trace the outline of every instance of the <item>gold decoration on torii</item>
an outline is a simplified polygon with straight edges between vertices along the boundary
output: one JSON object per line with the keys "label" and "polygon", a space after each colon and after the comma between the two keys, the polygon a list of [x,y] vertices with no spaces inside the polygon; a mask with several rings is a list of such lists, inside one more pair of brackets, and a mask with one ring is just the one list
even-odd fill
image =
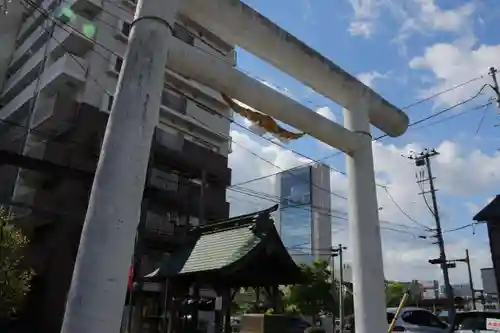
{"label": "gold decoration on torii", "polygon": [[229,106],[234,111],[243,117],[272,134],[273,134],[282,139],[291,140],[295,140],[302,137],[307,133],[295,133],[287,130],[283,128],[271,117],[260,112],[254,111],[237,103],[231,98],[224,94],[221,94],[223,99]]}

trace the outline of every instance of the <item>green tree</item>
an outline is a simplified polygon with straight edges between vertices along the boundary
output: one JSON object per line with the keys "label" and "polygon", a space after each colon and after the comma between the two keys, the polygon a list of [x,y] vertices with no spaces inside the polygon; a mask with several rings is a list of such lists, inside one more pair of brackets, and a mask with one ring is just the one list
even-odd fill
{"label": "green tree", "polygon": [[397,282],[393,282],[388,281],[386,284],[385,292],[386,296],[386,302],[388,307],[395,307],[399,306],[401,300],[404,294],[408,289],[406,285],[402,283]]}
{"label": "green tree", "polygon": [[22,230],[14,226],[3,210],[0,206],[0,321],[6,321],[17,313],[23,305],[26,294],[29,292],[31,280],[34,274],[32,270],[24,268],[22,264],[23,251],[28,243],[27,237],[23,234]]}
{"label": "green tree", "polygon": [[305,284],[289,286],[284,292],[284,298],[285,308],[291,312],[299,312],[304,315],[310,316],[315,320],[318,315],[335,313],[337,303],[332,295],[331,276],[330,268],[327,262],[318,260],[311,265],[301,265],[301,269],[309,281]]}

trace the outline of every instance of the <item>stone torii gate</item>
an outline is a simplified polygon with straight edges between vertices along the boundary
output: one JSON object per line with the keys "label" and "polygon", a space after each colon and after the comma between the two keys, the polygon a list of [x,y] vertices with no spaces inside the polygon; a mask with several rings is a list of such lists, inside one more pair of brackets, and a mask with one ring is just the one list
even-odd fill
{"label": "stone torii gate", "polygon": [[[238,0],[139,0],[126,54],[120,75],[115,101],[109,118],[105,137],[91,195],[63,323],[62,333],[118,332],[120,324],[127,282],[127,273],[132,254],[135,234],[140,215],[141,201],[153,131],[158,121],[161,92],[163,88],[163,69],[167,66],[177,71],[294,127],[329,145],[345,152],[349,185],[348,194],[350,234],[350,249],[353,261],[355,324],[358,333],[381,333],[387,330],[385,306],[383,265],[373,162],[370,123],[391,136],[403,135],[408,126],[408,116],[333,63]],[[171,37],[171,28],[178,13],[188,16],[229,42],[239,45],[344,107],[344,126],[327,120],[308,108],[242,73],[220,60]]]}

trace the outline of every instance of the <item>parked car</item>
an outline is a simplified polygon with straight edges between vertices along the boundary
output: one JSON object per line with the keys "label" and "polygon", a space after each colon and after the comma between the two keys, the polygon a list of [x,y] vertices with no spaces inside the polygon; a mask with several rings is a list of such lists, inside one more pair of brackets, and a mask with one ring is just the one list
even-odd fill
{"label": "parked car", "polygon": [[[492,328],[488,329],[493,324],[500,324],[500,312],[492,310],[488,310],[484,311],[475,311],[459,312],[457,313],[453,329],[457,333],[484,332],[499,331],[500,327],[496,328]],[[488,322],[490,322],[488,326]]]}
{"label": "parked car", "polygon": [[[431,312],[425,309],[414,307],[405,307],[402,311],[399,317],[397,318],[393,332],[423,333],[448,333],[449,326],[443,322],[435,315]],[[397,310],[397,308],[387,308],[387,321],[389,325],[394,318]]]}

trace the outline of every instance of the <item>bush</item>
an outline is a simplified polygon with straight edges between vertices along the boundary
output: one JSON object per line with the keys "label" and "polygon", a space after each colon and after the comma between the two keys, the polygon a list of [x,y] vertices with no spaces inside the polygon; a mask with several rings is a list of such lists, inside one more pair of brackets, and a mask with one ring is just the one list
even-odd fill
{"label": "bush", "polygon": [[30,290],[30,284],[34,274],[32,270],[22,267],[23,251],[29,241],[22,231],[9,222],[11,221],[0,207],[0,323],[10,319],[22,308],[26,295]]}

